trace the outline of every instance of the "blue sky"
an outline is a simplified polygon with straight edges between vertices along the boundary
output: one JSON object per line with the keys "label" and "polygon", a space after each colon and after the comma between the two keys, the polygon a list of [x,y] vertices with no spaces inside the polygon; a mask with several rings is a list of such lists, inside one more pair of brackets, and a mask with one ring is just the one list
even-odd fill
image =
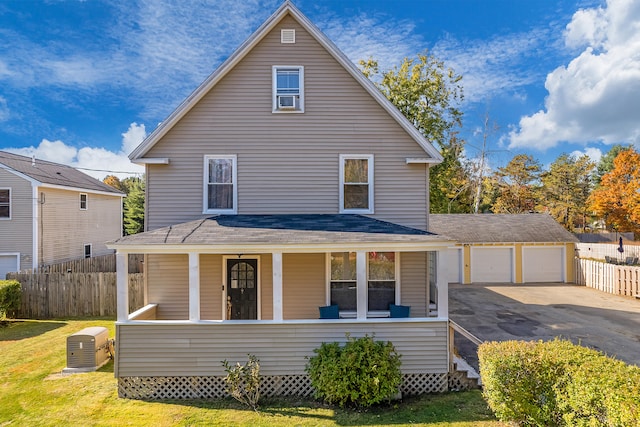
{"label": "blue sky", "polygon": [[[615,143],[640,144],[640,0],[294,0],[295,5],[324,31],[354,62],[373,56],[385,70],[399,64],[403,59],[428,50],[463,76],[465,99],[460,106],[465,115],[461,136],[467,140],[467,156],[473,159],[482,143],[482,125],[486,114],[490,119],[489,162],[494,168],[505,164],[516,154],[527,152],[547,166],[561,153],[586,153],[596,160]],[[129,162],[126,155],[260,25],[282,2],[274,0],[194,0],[68,1],[0,0],[0,149],[72,165],[100,178],[111,172],[140,172],[142,168]]]}

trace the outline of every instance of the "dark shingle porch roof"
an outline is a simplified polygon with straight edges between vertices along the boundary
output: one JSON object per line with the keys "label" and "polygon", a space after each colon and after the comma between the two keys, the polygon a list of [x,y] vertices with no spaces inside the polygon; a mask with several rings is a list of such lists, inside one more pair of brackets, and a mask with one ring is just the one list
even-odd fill
{"label": "dark shingle porch roof", "polygon": [[253,245],[343,244],[352,243],[446,243],[448,238],[425,231],[395,224],[359,215],[339,215],[325,214],[303,215],[290,214],[288,215],[223,215],[187,222],[121,238],[108,245],[115,248],[124,248],[128,246],[204,245],[223,246]]}

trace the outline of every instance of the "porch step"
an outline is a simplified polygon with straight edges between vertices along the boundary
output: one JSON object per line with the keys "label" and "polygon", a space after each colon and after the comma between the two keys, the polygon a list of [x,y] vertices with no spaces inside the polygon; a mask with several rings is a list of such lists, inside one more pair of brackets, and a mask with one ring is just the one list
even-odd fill
{"label": "porch step", "polygon": [[477,389],[482,387],[482,383],[481,378],[474,368],[469,365],[465,360],[458,356],[454,355],[453,359],[454,371],[449,374],[449,390],[454,391],[460,391],[464,390]]}

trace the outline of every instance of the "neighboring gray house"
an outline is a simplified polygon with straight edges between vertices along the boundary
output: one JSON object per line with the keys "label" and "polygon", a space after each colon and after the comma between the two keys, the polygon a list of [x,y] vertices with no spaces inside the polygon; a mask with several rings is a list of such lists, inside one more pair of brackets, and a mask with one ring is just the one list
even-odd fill
{"label": "neighboring gray house", "polygon": [[430,230],[435,233],[446,235],[457,241],[449,250],[447,263],[450,283],[526,283],[541,282],[572,282],[574,278],[575,245],[579,240],[547,214],[431,214],[430,219]]}
{"label": "neighboring gray house", "polygon": [[0,151],[0,279],[4,279],[7,273],[80,258],[114,253],[105,246],[105,242],[122,236],[122,200],[124,194],[84,173],[68,166]]}
{"label": "neighboring gray house", "polygon": [[[244,362],[248,353],[258,356],[267,394],[309,394],[311,390],[304,369],[308,356],[325,341],[345,341],[345,333],[391,340],[402,355],[403,393],[412,394],[446,390],[451,357],[444,253],[454,242],[429,232],[429,167],[443,160],[438,152],[316,26],[287,1],[155,130],[130,156],[133,162],[146,165],[146,232],[114,241],[108,246],[118,251],[118,312],[115,369],[120,396],[136,398],[179,398],[225,396],[221,360]],[[127,257],[131,253],[145,254],[146,307],[131,314],[127,296]],[[337,319],[319,319],[319,307],[338,305]],[[410,306],[410,318],[391,318],[395,305]]]}

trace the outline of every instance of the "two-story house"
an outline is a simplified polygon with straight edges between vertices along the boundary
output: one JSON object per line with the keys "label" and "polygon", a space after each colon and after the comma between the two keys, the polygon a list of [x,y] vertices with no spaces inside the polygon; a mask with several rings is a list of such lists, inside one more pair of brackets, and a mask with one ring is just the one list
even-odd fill
{"label": "two-story house", "polygon": [[[115,370],[122,398],[185,398],[225,396],[221,360],[244,362],[249,352],[259,358],[266,394],[308,394],[312,391],[305,370],[306,358],[324,341],[346,341],[345,333],[355,336],[374,334],[377,339],[390,340],[402,355],[403,393],[412,394],[446,390],[450,356],[444,255],[452,241],[428,232],[429,167],[442,161],[441,155],[314,24],[288,0],[129,155],[133,162],[146,165],[146,232],[109,243],[118,253],[118,307]],[[131,314],[127,300],[127,256],[130,252],[146,254],[146,307]],[[395,318],[397,306],[403,306],[409,317]]]}
{"label": "two-story house", "polygon": [[69,166],[0,151],[0,278],[4,280],[6,273],[29,269],[70,260],[113,253],[113,250],[107,248],[105,242],[122,236],[122,200],[124,194],[86,174]]}

